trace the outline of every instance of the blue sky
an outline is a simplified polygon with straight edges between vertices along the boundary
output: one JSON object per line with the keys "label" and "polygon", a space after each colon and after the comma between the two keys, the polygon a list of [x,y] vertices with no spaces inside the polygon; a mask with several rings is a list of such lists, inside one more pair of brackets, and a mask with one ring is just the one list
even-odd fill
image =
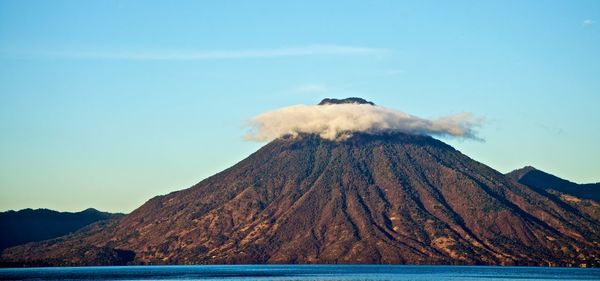
{"label": "blue sky", "polygon": [[486,141],[442,139],[471,157],[504,173],[528,164],[575,182],[600,182],[600,78],[600,1],[60,1],[0,1],[0,210],[44,207],[61,210],[80,210],[91,206],[103,210],[129,212],[153,196],[187,187],[238,162],[265,143],[243,141],[247,119],[264,111],[294,104],[315,104],[325,97],[360,96],[387,107],[428,118],[468,111],[486,120],[478,135]]}

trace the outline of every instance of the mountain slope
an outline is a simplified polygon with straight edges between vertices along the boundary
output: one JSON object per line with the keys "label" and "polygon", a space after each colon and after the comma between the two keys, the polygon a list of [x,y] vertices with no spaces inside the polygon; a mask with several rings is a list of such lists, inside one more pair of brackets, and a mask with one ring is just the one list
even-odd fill
{"label": "mountain slope", "polygon": [[369,263],[454,264],[557,265],[600,266],[600,222],[587,214],[554,201],[545,194],[515,182],[496,171],[467,157],[451,147],[431,137],[395,133],[379,135],[357,134],[344,141],[327,141],[316,135],[303,135],[276,139],[236,165],[199,183],[188,189],[153,198],[127,216],[88,228],[72,235],[53,240],[8,249],[2,254],[3,261],[28,264],[99,264],[97,257],[109,256],[102,264],[119,263],[170,264],[257,263]]}
{"label": "mountain slope", "polygon": [[85,226],[98,221],[116,217],[121,215],[102,212],[94,209],[87,209],[83,211],[74,213],[68,212],[61,212],[45,209],[38,209],[36,210],[28,209],[17,211],[0,212],[0,251],[6,248],[34,241],[40,241],[62,236],[75,231]]}

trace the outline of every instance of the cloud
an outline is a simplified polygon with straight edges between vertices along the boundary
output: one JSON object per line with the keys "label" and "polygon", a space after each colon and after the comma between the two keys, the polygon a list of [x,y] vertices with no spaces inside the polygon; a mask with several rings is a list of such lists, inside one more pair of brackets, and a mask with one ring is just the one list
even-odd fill
{"label": "cloud", "polygon": [[327,140],[343,140],[358,132],[371,133],[400,132],[419,135],[448,136],[473,139],[478,139],[474,128],[480,125],[482,121],[469,113],[462,113],[430,120],[414,116],[400,111],[379,106],[374,106],[366,104],[331,104],[327,105],[295,105],[266,112],[252,118],[249,122],[250,131],[244,138],[248,140],[261,141],[269,141],[287,135],[297,135],[303,133],[317,134]]}
{"label": "cloud", "polygon": [[385,49],[356,46],[334,45],[317,45],[296,46],[262,49],[230,50],[190,50],[186,51],[182,50],[169,51],[149,50],[121,51],[91,51],[87,52],[77,51],[61,52],[50,54],[56,56],[61,57],[83,59],[106,59],[129,60],[221,60],[244,59],[267,58],[295,57],[312,56],[337,55],[376,55],[380,56],[390,51]]}
{"label": "cloud", "polygon": [[595,21],[591,19],[586,19],[582,21],[582,23],[584,26],[588,26],[596,23],[595,22]]}

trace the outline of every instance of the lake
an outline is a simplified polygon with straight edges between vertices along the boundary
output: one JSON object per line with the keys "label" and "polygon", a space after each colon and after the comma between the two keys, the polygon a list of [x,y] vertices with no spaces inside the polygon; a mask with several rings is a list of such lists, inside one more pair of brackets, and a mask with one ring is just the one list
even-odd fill
{"label": "lake", "polygon": [[0,269],[0,280],[218,280],[222,281],[245,280],[274,280],[305,281],[328,280],[353,281],[384,280],[600,280],[600,269],[564,268],[530,267],[458,266],[421,266],[399,265],[207,265],[205,266],[135,266],[113,267],[65,267],[43,268],[8,268]]}

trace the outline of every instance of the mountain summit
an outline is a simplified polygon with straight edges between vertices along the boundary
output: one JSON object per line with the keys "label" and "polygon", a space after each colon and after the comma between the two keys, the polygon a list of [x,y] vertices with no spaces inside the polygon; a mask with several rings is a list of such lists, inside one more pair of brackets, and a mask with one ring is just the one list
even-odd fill
{"label": "mountain summit", "polygon": [[114,264],[214,264],[237,263],[348,263],[532,265],[600,266],[600,221],[562,202],[521,184],[486,166],[473,160],[446,144],[431,137],[400,133],[380,134],[358,133],[343,141],[331,141],[314,134],[303,134],[275,139],[241,162],[189,188],[152,199],[125,217],[96,225],[63,238],[6,249],[2,255],[3,261],[21,264],[77,265]]}
{"label": "mountain summit", "polygon": [[364,104],[375,105],[374,103],[361,98],[355,97],[349,97],[351,98],[340,99],[330,98],[326,98],[321,101],[318,105],[342,104]]}

